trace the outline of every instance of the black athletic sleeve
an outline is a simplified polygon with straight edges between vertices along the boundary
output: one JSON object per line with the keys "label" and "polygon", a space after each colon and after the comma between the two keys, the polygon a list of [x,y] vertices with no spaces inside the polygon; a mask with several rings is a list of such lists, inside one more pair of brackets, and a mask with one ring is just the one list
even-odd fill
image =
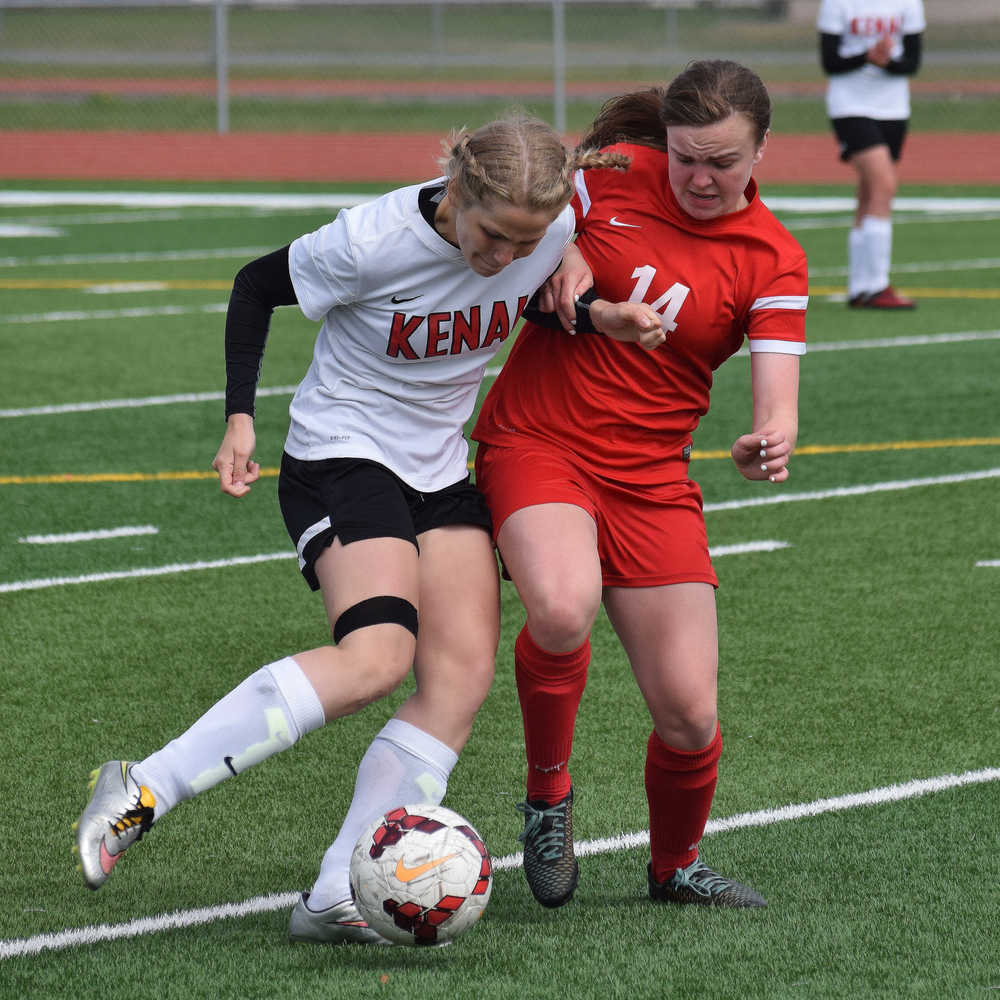
{"label": "black athletic sleeve", "polygon": [[[867,61],[867,54],[863,53],[852,57],[841,57],[838,53],[840,36],[835,34],[821,33],[820,38],[821,61],[824,72],[829,75],[837,75],[857,69],[865,65]],[[899,59],[890,61],[884,68],[887,73],[894,75],[913,75],[919,70],[922,54],[922,33],[903,35],[903,56]]]}
{"label": "black athletic sleeve", "polygon": [[820,52],[822,68],[827,75],[837,75],[855,70],[865,65],[867,61],[867,54],[863,53],[850,57],[841,57],[839,54],[840,36],[836,34],[820,33]]}
{"label": "black athletic sleeve", "polygon": [[900,59],[891,61],[886,65],[885,71],[893,75],[912,75],[917,73],[920,67],[922,55],[922,33],[903,35],[903,53]]}
{"label": "black athletic sleeve", "polygon": [[276,306],[297,304],[297,299],[289,273],[289,246],[248,263],[236,274],[227,310],[225,329],[226,392],[225,419],[233,413],[254,414],[255,395],[272,313]]}
{"label": "black athletic sleeve", "polygon": [[[599,297],[592,288],[580,295],[576,303],[576,322],[575,329],[577,333],[598,333],[593,324],[590,314],[590,303]],[[525,308],[523,315],[525,319],[545,328],[561,330],[563,329],[556,312],[544,312],[538,308],[539,291],[536,292]]]}

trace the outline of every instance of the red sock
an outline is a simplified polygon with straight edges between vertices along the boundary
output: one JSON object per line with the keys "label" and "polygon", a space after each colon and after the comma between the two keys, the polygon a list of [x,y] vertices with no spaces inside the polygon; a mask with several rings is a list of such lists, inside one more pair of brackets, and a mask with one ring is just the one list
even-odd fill
{"label": "red sock", "polygon": [[650,844],[653,875],[660,882],[671,877],[677,868],[687,867],[697,856],[699,843],[708,819],[717,779],[718,765],[722,748],[721,730],[717,728],[715,738],[706,748],[692,751],[675,749],[664,743],[653,730],[648,741],[645,769],[645,784],[650,816]]}
{"label": "red sock", "polygon": [[528,768],[527,795],[529,800],[543,800],[552,806],[569,794],[571,785],[568,764],[571,753],[576,714],[585,687],[590,656],[589,637],[577,650],[562,654],[546,652],[534,642],[525,625],[515,642],[515,674],[523,721]]}

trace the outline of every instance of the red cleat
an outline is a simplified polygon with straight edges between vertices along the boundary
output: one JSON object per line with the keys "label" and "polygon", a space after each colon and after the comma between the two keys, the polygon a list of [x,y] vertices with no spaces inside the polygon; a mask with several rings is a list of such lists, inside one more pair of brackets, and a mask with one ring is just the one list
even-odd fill
{"label": "red cleat", "polygon": [[913,309],[917,306],[914,300],[898,293],[890,285],[881,291],[868,296],[864,301],[859,303],[862,307],[868,308],[894,310],[903,309]]}

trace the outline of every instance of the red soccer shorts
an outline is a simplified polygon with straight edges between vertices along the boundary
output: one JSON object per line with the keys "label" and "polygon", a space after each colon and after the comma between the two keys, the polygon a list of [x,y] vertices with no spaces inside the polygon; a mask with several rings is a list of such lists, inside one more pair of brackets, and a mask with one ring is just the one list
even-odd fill
{"label": "red soccer shorts", "polygon": [[492,515],[495,535],[509,515],[522,508],[543,503],[568,503],[586,510],[596,523],[598,547],[604,586],[647,587],[687,582],[703,582],[718,587],[718,581],[710,560],[699,485],[688,478],[654,486],[635,486],[598,477],[570,453],[546,448],[543,443],[535,442],[518,448],[480,444],[476,458],[476,484],[485,496]]}

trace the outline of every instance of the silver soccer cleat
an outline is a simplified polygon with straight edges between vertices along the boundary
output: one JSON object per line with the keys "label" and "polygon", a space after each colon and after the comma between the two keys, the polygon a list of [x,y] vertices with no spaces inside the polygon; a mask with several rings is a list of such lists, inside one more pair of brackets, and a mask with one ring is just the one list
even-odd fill
{"label": "silver soccer cleat", "polygon": [[346,899],[324,910],[314,911],[306,906],[310,893],[303,893],[292,911],[289,926],[289,938],[294,941],[328,944],[355,943],[379,945],[387,945],[391,943],[372,930],[361,915],[352,899]]}
{"label": "silver soccer cleat", "polygon": [[89,787],[92,797],[74,827],[77,839],[73,849],[79,856],[78,867],[88,888],[95,890],[101,887],[126,849],[141,838],[153,823],[155,797],[147,787],[138,784],[130,774],[134,763],[123,761],[109,761],[91,773]]}

